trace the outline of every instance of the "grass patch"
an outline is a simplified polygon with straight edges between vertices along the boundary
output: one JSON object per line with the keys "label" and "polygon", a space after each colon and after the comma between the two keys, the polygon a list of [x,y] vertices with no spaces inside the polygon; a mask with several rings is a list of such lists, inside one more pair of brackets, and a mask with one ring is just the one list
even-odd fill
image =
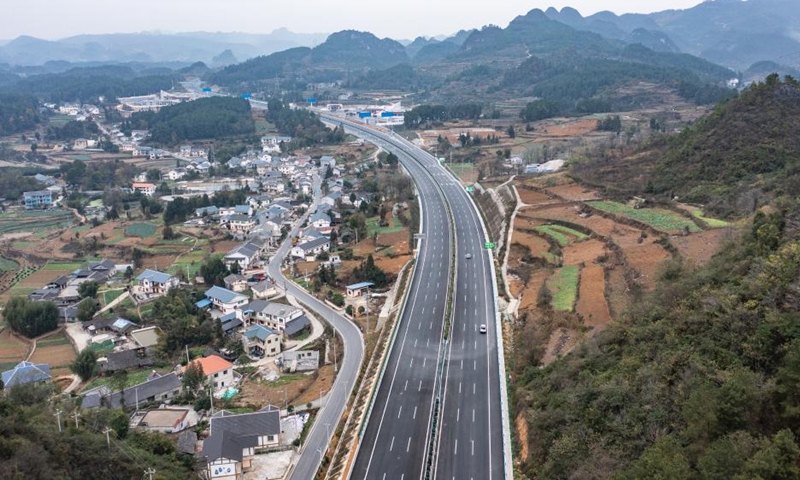
{"label": "grass patch", "polygon": [[369,234],[371,236],[376,233],[379,234],[387,234],[396,233],[402,231],[404,227],[401,225],[394,225],[385,227],[381,227],[379,224],[380,222],[378,217],[373,217],[366,220],[366,222]]}
{"label": "grass patch", "polygon": [[570,238],[562,232],[557,231],[553,229],[551,225],[543,225],[535,228],[536,231],[542,234],[547,236],[556,242],[562,247],[568,245],[570,242]]}
{"label": "grass patch", "polygon": [[698,209],[691,212],[694,217],[706,223],[708,227],[714,229],[723,228],[727,228],[731,224],[723,220],[703,216],[703,211]]}
{"label": "grass patch", "polygon": [[[152,373],[153,368],[148,368],[146,369],[138,370],[130,372],[127,374],[124,388],[129,388],[144,382],[146,381],[148,376]],[[111,377],[97,377],[86,388],[86,390],[103,386],[109,386],[113,388],[118,388],[118,385],[114,385],[114,379]],[[168,373],[170,369],[168,368],[156,368],[155,370],[160,373]]]}
{"label": "grass patch", "polygon": [[108,291],[102,292],[104,305],[107,305],[112,302],[124,293],[124,290],[110,290]]}
{"label": "grass patch", "polygon": [[547,286],[552,296],[552,305],[554,310],[567,312],[572,311],[577,297],[578,288],[579,272],[578,266],[570,265],[556,270],[553,276],[547,282]]}
{"label": "grass patch", "polygon": [[49,262],[41,269],[47,271],[68,271],[72,272],[81,268],[86,264],[82,263],[73,262],[67,263],[53,262]]}
{"label": "grass patch", "polygon": [[127,227],[125,231],[125,235],[131,237],[149,238],[155,234],[157,226],[149,223],[136,223]]}
{"label": "grass patch", "polygon": [[16,270],[19,266],[16,262],[10,259],[0,256],[0,271],[12,271]]}
{"label": "grass patch", "polygon": [[266,382],[271,386],[279,387],[284,386],[309,377],[303,374],[286,374],[288,375],[283,375],[279,377],[276,381],[272,382]]}
{"label": "grass patch", "polygon": [[621,203],[609,201],[594,201],[587,203],[592,207],[605,212],[629,218],[647,225],[657,230],[670,233],[675,232],[679,232],[686,228],[691,232],[702,232],[702,229],[690,220],[674,212],[668,210],[652,208],[647,208],[637,209]]}
{"label": "grass patch", "polygon": [[49,337],[46,339],[37,341],[37,350],[41,348],[64,345],[70,345],[70,341],[63,334],[50,338]]}

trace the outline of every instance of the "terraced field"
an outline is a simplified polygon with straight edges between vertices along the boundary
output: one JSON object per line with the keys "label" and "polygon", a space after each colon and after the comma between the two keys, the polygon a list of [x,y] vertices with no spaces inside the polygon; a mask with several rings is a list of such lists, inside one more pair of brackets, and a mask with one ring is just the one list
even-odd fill
{"label": "terraced field", "polygon": [[9,212],[0,214],[0,235],[21,232],[32,232],[37,233],[50,231],[69,227],[76,221],[71,211],[63,209],[52,209],[54,210],[23,212]]}
{"label": "terraced field", "polygon": [[591,201],[586,204],[601,211],[640,222],[656,230],[667,233],[679,233],[685,229],[692,233],[702,232],[702,230],[697,224],[675,212],[669,210],[654,208],[643,208],[637,209],[621,203],[610,201]]}

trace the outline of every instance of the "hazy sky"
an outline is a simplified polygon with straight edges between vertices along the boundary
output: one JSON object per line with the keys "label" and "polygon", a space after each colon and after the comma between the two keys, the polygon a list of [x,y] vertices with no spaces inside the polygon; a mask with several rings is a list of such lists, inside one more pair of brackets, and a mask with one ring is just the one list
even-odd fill
{"label": "hazy sky", "polygon": [[412,38],[419,35],[432,36],[490,24],[505,26],[516,16],[535,8],[572,6],[585,15],[608,9],[618,14],[633,12],[642,13],[677,8],[687,8],[698,4],[701,0],[527,0],[492,0],[480,2],[444,0],[157,0],[0,0],[0,39],[10,39],[23,35],[54,39],[79,34],[154,31],[174,32],[195,31],[234,31],[254,33],[267,33],[282,26],[297,32],[333,32],[346,29],[369,31],[381,37]]}

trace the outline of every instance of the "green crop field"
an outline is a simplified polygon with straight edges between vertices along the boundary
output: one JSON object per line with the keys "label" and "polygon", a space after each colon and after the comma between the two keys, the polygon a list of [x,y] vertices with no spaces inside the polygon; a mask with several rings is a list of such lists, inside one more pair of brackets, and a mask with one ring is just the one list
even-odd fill
{"label": "green crop field", "polygon": [[17,263],[12,260],[8,259],[4,257],[0,256],[0,271],[12,271],[16,270],[19,266]]}
{"label": "green crop field", "polygon": [[156,231],[156,226],[152,224],[148,223],[137,223],[131,225],[127,227],[125,231],[125,235],[132,237],[136,236],[137,237],[146,238],[150,237],[154,235]]}
{"label": "green crop field", "polygon": [[577,297],[579,276],[579,267],[574,265],[566,266],[555,271],[554,275],[547,281],[547,286],[552,296],[552,305],[554,310],[559,311],[572,311]]}
{"label": "green crop field", "polygon": [[125,290],[110,290],[102,292],[103,300],[103,305],[107,305],[123,294]]}
{"label": "green crop field", "polygon": [[709,226],[707,227],[714,229],[730,227],[730,223],[723,220],[706,217],[704,216],[702,211],[698,209],[692,211],[692,215],[697,218],[705,222]]}
{"label": "green crop field", "polygon": [[595,201],[587,203],[591,206],[605,212],[629,218],[636,221],[643,223],[657,230],[665,232],[678,232],[686,228],[691,232],[701,232],[702,230],[697,224],[675,212],[668,210],[652,208],[648,208],[636,209],[627,205],[616,202],[608,201]]}
{"label": "green crop field", "polygon": [[81,268],[85,265],[84,263],[76,262],[63,263],[59,262],[48,262],[43,268],[43,270],[50,271],[56,270],[61,271],[73,271]]}
{"label": "green crop field", "polygon": [[562,232],[557,231],[553,229],[551,225],[543,225],[535,228],[536,231],[540,233],[549,237],[556,242],[561,246],[567,246],[570,242],[570,238]]}
{"label": "green crop field", "polygon": [[67,210],[54,209],[52,210],[42,211],[20,212],[7,213],[0,215],[0,235],[4,234],[20,232],[32,232],[37,233],[46,232],[69,227],[74,223],[74,218],[71,211]]}

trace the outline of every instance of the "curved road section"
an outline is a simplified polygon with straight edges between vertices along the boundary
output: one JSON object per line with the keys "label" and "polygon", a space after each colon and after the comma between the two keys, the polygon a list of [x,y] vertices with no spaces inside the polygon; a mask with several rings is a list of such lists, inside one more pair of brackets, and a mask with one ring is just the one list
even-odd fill
{"label": "curved road section", "polygon": [[[431,478],[454,480],[512,478],[511,461],[504,378],[505,370],[498,338],[501,334],[496,302],[497,291],[491,252],[483,248],[488,237],[477,209],[463,187],[431,155],[398,136],[324,113],[322,117],[330,123],[343,124],[348,131],[396,154],[414,178],[421,198],[424,223],[419,266],[416,272],[407,309],[403,313],[398,336],[361,444],[351,479],[404,480],[426,478],[425,462],[430,457],[433,467]],[[438,344],[442,310],[448,305],[440,303],[447,294],[447,281],[450,277],[449,258],[456,258],[449,339]],[[433,446],[429,445],[433,405],[440,405],[438,429]],[[450,219],[445,217],[447,210],[452,214],[455,239],[452,243]]]}
{"label": "curved road section", "polygon": [[[291,479],[296,480],[307,480],[314,477],[320,465],[322,456],[326,450],[330,441],[329,432],[333,433],[343,413],[363,360],[364,346],[360,330],[351,322],[340,315],[334,310],[285,278],[281,270],[281,265],[287,254],[291,245],[291,238],[297,234],[300,227],[315,209],[320,197],[320,180],[318,176],[315,180],[314,206],[298,221],[287,239],[271,259],[268,269],[269,275],[290,294],[320,315],[336,329],[343,339],[344,347],[344,355],[338,375],[325,405],[320,411],[308,436],[301,455],[292,472]],[[335,428],[327,429],[326,424]]]}

